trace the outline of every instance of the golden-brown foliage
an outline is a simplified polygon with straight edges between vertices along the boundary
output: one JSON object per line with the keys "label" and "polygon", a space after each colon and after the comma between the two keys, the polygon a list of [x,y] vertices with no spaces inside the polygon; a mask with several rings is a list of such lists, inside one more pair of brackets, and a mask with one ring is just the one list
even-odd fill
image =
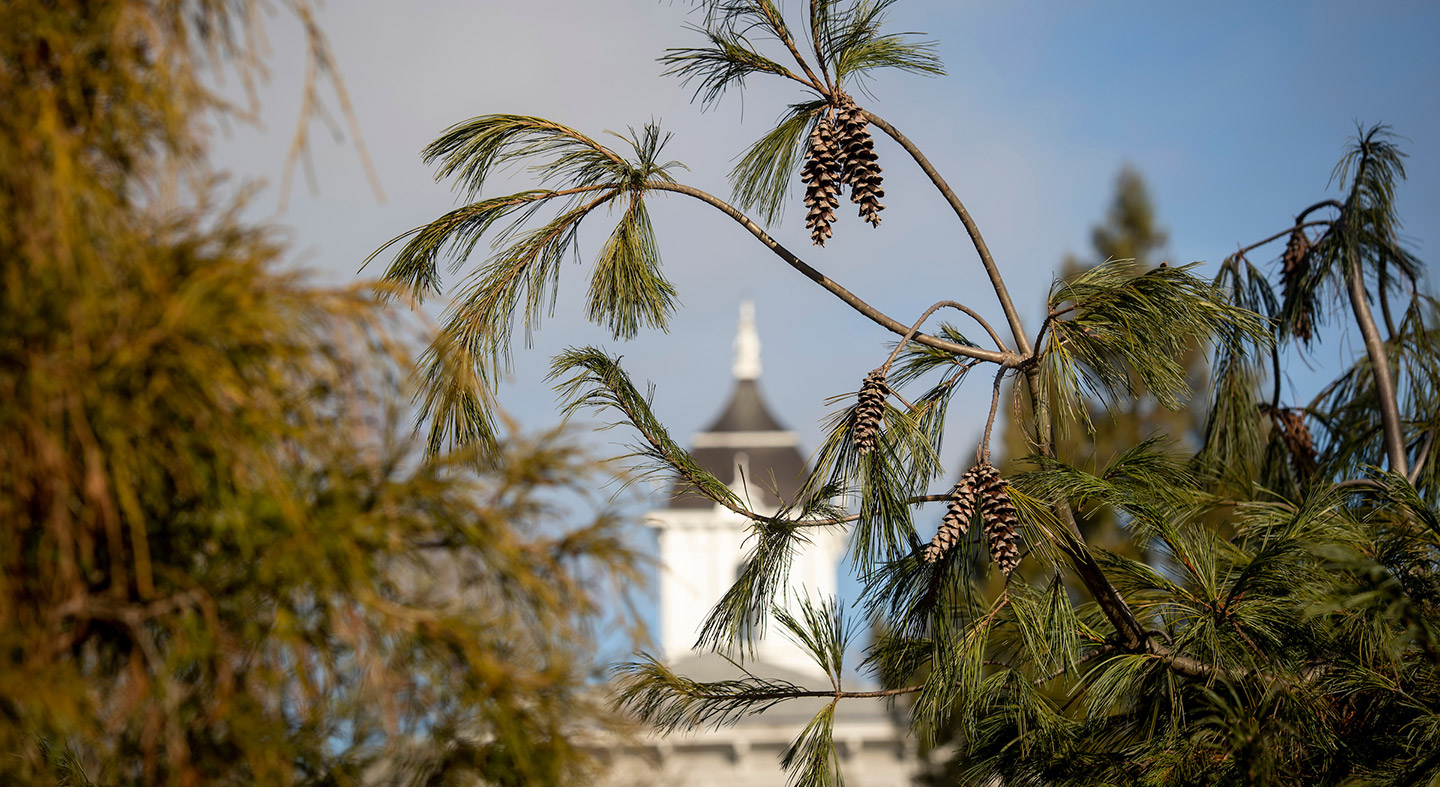
{"label": "golden-brown foliage", "polygon": [[[196,125],[199,112],[224,111],[201,77],[205,68],[233,67],[255,78],[251,0],[127,1],[17,0],[0,9],[0,748],[0,783],[175,784],[354,783],[362,775],[401,783],[467,770],[493,782],[558,783],[575,777],[585,760],[568,741],[578,722],[602,717],[585,699],[596,616],[607,589],[636,578],[614,514],[589,492],[601,468],[561,432],[509,443],[493,465],[411,452],[404,384],[411,372],[396,322],[366,289],[321,290],[275,268],[282,251],[267,230],[243,225],[234,209],[215,208]],[[307,4],[290,4],[318,48]]]}

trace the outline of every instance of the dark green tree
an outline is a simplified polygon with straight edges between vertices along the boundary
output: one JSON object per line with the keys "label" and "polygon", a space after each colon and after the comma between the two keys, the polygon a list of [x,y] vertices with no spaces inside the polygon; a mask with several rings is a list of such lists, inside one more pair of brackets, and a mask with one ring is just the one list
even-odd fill
{"label": "dark green tree", "polygon": [[[564,434],[511,438],[479,464],[472,455],[425,456],[411,438],[405,391],[411,368],[403,324],[366,286],[327,291],[279,268],[284,253],[271,230],[241,222],[238,204],[219,203],[198,137],[204,112],[227,112],[201,75],[215,62],[254,77],[259,3],[212,0],[184,2],[17,0],[0,5],[0,784],[13,785],[443,784],[467,774],[495,784],[569,784],[587,765],[571,739],[577,725],[607,718],[590,698],[595,623],[606,584],[635,579],[616,515],[588,490],[609,474]],[[286,3],[323,53],[305,1]],[[558,493],[579,494],[564,513]]]}
{"label": "dark green tree", "polygon": [[[641,464],[753,519],[748,566],[704,623],[699,644],[743,657],[747,639],[767,624],[792,551],[815,528],[852,527],[851,558],[867,582],[861,606],[888,631],[867,648],[863,667],[893,689],[852,691],[843,662],[851,626],[834,603],[818,602],[773,620],[808,648],[835,685],[819,692],[759,676],[717,683],[694,682],[650,658],[619,668],[621,706],[665,730],[721,724],[801,696],[828,700],[783,758],[797,785],[839,783],[831,726],[835,705],[855,696],[910,696],[917,734],[953,727],[962,743],[950,777],[960,784],[1418,784],[1440,766],[1437,479],[1430,455],[1440,404],[1436,303],[1416,286],[1420,264],[1399,242],[1395,187],[1405,170],[1384,127],[1362,129],[1335,174],[1343,194],[1302,209],[1295,223],[1224,261],[1213,281],[1190,265],[1147,268],[1112,260],[1056,282],[1038,325],[1023,322],[975,220],[918,145],[857,99],[859,83],[877,67],[939,74],[931,45],[883,28],[887,0],[810,0],[793,19],[773,0],[700,1],[699,42],[660,58],[707,106],[751,78],[780,78],[800,91],[774,128],[743,153],[732,173],[733,204],[686,182],[660,152],[666,136],[652,124],[617,148],[559,122],[517,115],[482,115],[449,128],[425,154],[475,200],[401,237],[386,278],[419,299],[444,292],[440,259],[463,263],[484,239],[495,249],[454,297],[445,332],[432,347],[424,400],[433,445],[495,445],[499,435],[486,414],[518,320],[533,328],[559,287],[559,262],[576,249],[580,224],[618,215],[589,272],[589,316],[622,338],[665,323],[674,301],[648,221],[647,202],[674,195],[717,209],[779,259],[902,341],[855,365],[859,394],[844,398],[799,498],[775,517],[756,514],[672,440],[616,358],[593,348],[570,349],[554,359],[553,374],[572,408],[599,408],[633,430]],[[767,234],[799,175],[812,241],[827,248],[858,228],[837,222],[840,197],[850,196],[861,219],[879,225],[883,187],[877,157],[904,151],[952,210],[1005,314],[1004,336],[963,302],[942,299],[910,322],[882,313]],[[1198,347],[1212,350],[1208,416],[1197,443],[1141,439],[1095,465],[1056,436],[1057,425],[1093,432],[1096,403],[1114,409],[1144,394],[1171,411],[1186,408],[1193,381],[1185,358]],[[1285,392],[1276,373],[1318,329],[1342,320],[1362,331],[1366,353],[1319,392]],[[993,397],[984,437],[959,468],[938,460],[950,400],[975,370]],[[1005,381],[1013,379],[1028,404],[1029,470],[1001,474],[988,448]],[[1131,553],[1095,548],[1078,526],[1075,511],[1124,517]],[[530,190],[492,194],[493,176],[524,163],[538,180]],[[938,535],[927,545],[913,514],[923,502],[949,501]],[[1279,287],[1248,259],[1289,238]],[[946,323],[922,332],[942,308],[974,322],[970,335]],[[877,151],[871,128],[896,143]],[[1000,580],[1001,593],[985,595],[986,576]]]}

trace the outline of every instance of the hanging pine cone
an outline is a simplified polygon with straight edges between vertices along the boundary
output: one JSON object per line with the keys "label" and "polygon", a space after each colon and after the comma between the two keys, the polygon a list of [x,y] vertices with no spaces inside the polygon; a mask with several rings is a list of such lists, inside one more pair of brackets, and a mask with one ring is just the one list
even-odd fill
{"label": "hanging pine cone", "polygon": [[841,94],[837,112],[839,156],[842,167],[842,181],[851,188],[851,201],[859,205],[859,216],[878,228],[880,221],[879,212],[884,206],[879,201],[884,195],[881,172],[873,146],[873,139],[867,128],[868,122],[860,109],[849,96]]}
{"label": "hanging pine cone", "polygon": [[968,529],[970,521],[977,507],[975,484],[978,466],[966,471],[950,493],[947,510],[937,533],[925,550],[922,557],[926,563],[934,563],[951,551]]}
{"label": "hanging pine cone", "polygon": [[837,158],[838,150],[835,139],[833,123],[827,114],[822,114],[810,135],[806,161],[802,167],[801,180],[806,183],[805,204],[808,209],[806,223],[815,244],[823,247],[826,239],[832,235],[833,231],[831,226],[835,219],[835,209],[839,203],[842,168]]}
{"label": "hanging pine cone", "polygon": [[885,381],[885,372],[881,369],[875,369],[865,377],[858,395],[853,436],[854,443],[862,455],[868,453],[875,445],[878,431],[883,421],[885,400],[890,392]]}
{"label": "hanging pine cone", "polygon": [[[1282,289],[1286,302],[1291,303],[1292,299],[1300,297],[1296,290],[1300,282],[1310,271],[1312,246],[1304,230],[1298,226],[1292,231],[1282,258],[1282,269],[1281,273]],[[1300,309],[1292,329],[1295,335],[1308,344],[1313,337],[1313,324],[1312,320],[1313,304],[1308,298],[1300,304]]]}
{"label": "hanging pine cone", "polygon": [[1020,537],[1017,512],[1005,487],[1005,483],[998,470],[987,462],[976,467],[975,489],[980,499],[982,519],[991,557],[1003,573],[1008,576],[1020,563],[1018,543]]}
{"label": "hanging pine cone", "polygon": [[1276,408],[1269,411],[1290,456],[1292,467],[1299,478],[1303,481],[1308,478],[1318,464],[1318,457],[1313,438],[1304,420],[1304,411],[1298,408]]}

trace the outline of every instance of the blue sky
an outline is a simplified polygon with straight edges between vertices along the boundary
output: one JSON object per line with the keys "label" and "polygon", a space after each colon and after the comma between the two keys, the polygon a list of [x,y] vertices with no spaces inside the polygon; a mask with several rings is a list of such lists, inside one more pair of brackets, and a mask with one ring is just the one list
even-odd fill
{"label": "blue sky", "polygon": [[[1410,177],[1398,196],[1411,245],[1426,260],[1440,251],[1440,4],[1415,2],[906,2],[892,8],[892,29],[921,31],[938,42],[948,77],[881,74],[861,103],[893,123],[924,148],[974,214],[1033,329],[1052,276],[1066,252],[1086,254],[1090,226],[1102,217],[1118,168],[1127,163],[1142,172],[1170,238],[1166,259],[1216,263],[1239,245],[1283,229],[1297,210],[1326,196],[1330,172],[1359,123],[1388,122],[1401,137]],[[290,226],[296,260],[331,282],[353,281],[363,258],[391,237],[453,208],[457,197],[422,164],[418,151],[447,126],[475,115],[500,112],[546,116],[596,136],[655,120],[675,135],[666,152],[691,167],[682,180],[726,197],[730,161],[800,94],[783,83],[759,80],[704,114],[654,59],[667,46],[693,45],[688,3],[650,0],[539,0],[504,2],[346,0],[325,5],[321,14],[387,198],[378,203],[362,177],[353,146],[318,132],[312,143],[318,191],[298,182],[283,216],[273,186],[258,199],[252,213]],[[814,448],[826,397],[854,390],[865,373],[883,361],[892,338],[786,267],[726,217],[693,201],[672,198],[653,202],[663,257],[683,303],[669,331],[619,343],[581,318],[584,270],[564,271],[559,305],[530,350],[518,349],[513,377],[500,393],[511,413],[529,427],[546,427],[558,418],[544,375],[549,356],[569,345],[600,344],[623,355],[632,376],[657,384],[656,409],[678,437],[689,436],[711,418],[728,393],[730,348],[739,298],[754,295],[764,347],[764,386],[777,412]],[[846,214],[827,249],[815,249],[806,239],[799,188],[775,236],[812,264],[905,324],[940,297],[964,301],[1000,324],[998,309],[959,224],[901,149],[883,137],[876,142],[887,193],[883,225],[876,231]],[[271,22],[274,78],[263,93],[265,129],[237,128],[216,138],[216,162],[241,178],[278,181],[299,101],[295,25],[278,18]],[[957,409],[946,457],[956,473],[982,427],[990,384],[977,378]],[[1347,339],[1289,364],[1298,384],[1361,349]],[[1277,245],[1251,259],[1268,265],[1282,249]],[[593,232],[582,250],[585,260],[597,249]]]}
{"label": "blue sky", "polygon": [[[1118,168],[1127,161],[1144,175],[1169,235],[1168,259],[1215,262],[1237,246],[1282,228],[1297,209],[1324,196],[1331,168],[1358,123],[1391,123],[1411,157],[1400,203],[1414,247],[1427,259],[1440,241],[1440,52],[1440,5],[1429,3],[935,3],[901,1],[892,10],[892,29],[921,31],[937,42],[950,75],[936,78],[886,73],[869,85],[875,98],[864,102],[923,146],[975,215],[1020,304],[1033,316],[1063,254],[1086,251],[1089,226],[1100,218]],[[313,146],[318,192],[298,181],[281,223],[290,227],[297,260],[340,282],[352,279],[364,257],[387,239],[456,205],[448,184],[434,182],[417,151],[450,123],[488,112],[536,113],[598,135],[655,120],[676,134],[666,153],[691,167],[684,180],[724,196],[730,160],[800,94],[782,83],[758,80],[704,114],[654,60],[666,46],[692,45],[687,4],[634,0],[533,0],[527,3],[352,0],[325,5],[321,13],[388,200],[378,204],[361,176],[353,148],[317,132]],[[549,354],[572,343],[600,343],[625,355],[635,377],[656,381],[659,410],[682,436],[696,430],[724,398],[736,301],[747,291],[755,296],[768,364],[766,387],[779,410],[814,446],[824,398],[850,389],[883,358],[888,336],[791,271],[721,214],[672,197],[655,203],[664,259],[683,301],[670,332],[619,344],[577,316],[584,270],[566,270],[559,307],[530,352],[521,350],[506,400],[523,423],[539,427],[553,420],[552,399],[540,380]],[[820,251],[806,241],[798,192],[776,235],[805,259],[905,323],[938,297],[957,297],[992,317],[999,316],[957,222],[899,148],[883,138],[876,143],[886,175],[887,209],[879,231],[843,217],[830,246]],[[240,177],[278,181],[299,96],[292,26],[280,18],[270,24],[277,54],[272,82],[263,94],[266,131],[242,128],[217,141],[218,161]],[[256,215],[272,215],[278,200],[273,187],[256,201]]]}

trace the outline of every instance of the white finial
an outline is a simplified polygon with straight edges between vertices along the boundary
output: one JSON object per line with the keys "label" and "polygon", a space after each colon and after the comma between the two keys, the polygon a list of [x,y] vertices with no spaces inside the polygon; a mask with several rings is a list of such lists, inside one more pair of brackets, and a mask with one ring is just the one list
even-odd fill
{"label": "white finial", "polygon": [[761,345],[755,325],[753,301],[747,297],[740,302],[740,316],[737,334],[733,344],[735,355],[732,370],[735,377],[742,380],[753,380],[759,377],[762,370],[760,356]]}

